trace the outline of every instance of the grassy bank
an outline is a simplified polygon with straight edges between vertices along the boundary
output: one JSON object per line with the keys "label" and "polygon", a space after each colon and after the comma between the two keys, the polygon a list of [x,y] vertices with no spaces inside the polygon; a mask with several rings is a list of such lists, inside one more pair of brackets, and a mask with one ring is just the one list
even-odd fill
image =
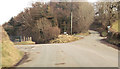
{"label": "grassy bank", "polygon": [[119,25],[120,20],[118,20],[113,23],[112,24],[112,29],[116,31],[114,32],[120,32],[120,25],[119,27],[120,23]]}
{"label": "grassy bank", "polygon": [[13,43],[14,42],[11,42],[7,34],[3,29],[0,33],[2,34],[2,38],[0,39],[2,39],[1,43],[0,47],[1,45],[2,51],[0,53],[2,53],[2,67],[10,67],[14,65],[19,61],[21,60],[24,54],[24,53],[16,49]]}
{"label": "grassy bank", "polygon": [[120,38],[119,40],[120,36],[120,23],[119,25],[120,20],[118,20],[113,23],[112,24],[111,30],[112,29],[111,33],[109,33],[107,40],[109,43],[117,45],[120,45]]}

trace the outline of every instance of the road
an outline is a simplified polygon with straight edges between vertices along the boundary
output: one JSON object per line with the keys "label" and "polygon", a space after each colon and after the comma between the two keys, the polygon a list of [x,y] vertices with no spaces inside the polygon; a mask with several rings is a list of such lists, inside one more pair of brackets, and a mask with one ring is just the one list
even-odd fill
{"label": "road", "polygon": [[21,50],[29,53],[29,58],[22,64],[17,67],[118,67],[118,50],[108,46],[107,45],[100,42],[101,38],[102,39],[104,38],[100,37],[98,33],[94,31],[91,31],[92,34],[88,35],[90,36],[83,37],[85,38],[77,41],[76,41],[68,43],[54,44],[43,44],[29,45],[25,45],[17,46],[17,48],[19,48]]}

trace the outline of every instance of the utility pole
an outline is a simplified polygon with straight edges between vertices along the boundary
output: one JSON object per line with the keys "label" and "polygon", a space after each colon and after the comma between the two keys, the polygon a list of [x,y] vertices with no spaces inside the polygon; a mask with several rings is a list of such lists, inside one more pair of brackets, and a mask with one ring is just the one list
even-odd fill
{"label": "utility pole", "polygon": [[72,10],[71,12],[71,36],[72,34]]}
{"label": "utility pole", "polygon": [[71,1],[71,36],[72,34],[72,16],[73,18],[72,11],[72,0]]}

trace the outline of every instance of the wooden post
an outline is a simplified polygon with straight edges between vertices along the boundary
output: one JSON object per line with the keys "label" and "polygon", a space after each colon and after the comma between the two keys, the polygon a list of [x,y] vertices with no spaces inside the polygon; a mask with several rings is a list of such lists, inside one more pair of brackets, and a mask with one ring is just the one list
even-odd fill
{"label": "wooden post", "polygon": [[29,42],[29,38],[28,36],[28,40]]}
{"label": "wooden post", "polygon": [[72,10],[71,12],[71,36],[72,34]]}
{"label": "wooden post", "polygon": [[24,35],[23,41],[25,41],[25,37]]}
{"label": "wooden post", "polygon": [[71,36],[72,34],[72,20],[73,16],[72,11],[72,0],[71,1]]}
{"label": "wooden post", "polygon": [[30,41],[32,41],[32,37],[30,37]]}
{"label": "wooden post", "polygon": [[22,42],[22,36],[20,36],[20,42]]}
{"label": "wooden post", "polygon": [[28,41],[28,37],[26,37],[26,41]]}

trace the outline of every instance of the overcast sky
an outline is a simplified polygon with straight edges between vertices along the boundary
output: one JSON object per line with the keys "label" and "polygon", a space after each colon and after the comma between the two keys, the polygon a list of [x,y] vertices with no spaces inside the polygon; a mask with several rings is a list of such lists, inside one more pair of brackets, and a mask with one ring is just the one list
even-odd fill
{"label": "overcast sky", "polygon": [[0,3],[0,25],[6,22],[8,22],[8,19],[9,21],[11,17],[15,16],[19,13],[24,10],[24,8],[32,6],[31,5],[31,3],[38,1],[45,1],[46,2],[50,0],[1,0]]}

